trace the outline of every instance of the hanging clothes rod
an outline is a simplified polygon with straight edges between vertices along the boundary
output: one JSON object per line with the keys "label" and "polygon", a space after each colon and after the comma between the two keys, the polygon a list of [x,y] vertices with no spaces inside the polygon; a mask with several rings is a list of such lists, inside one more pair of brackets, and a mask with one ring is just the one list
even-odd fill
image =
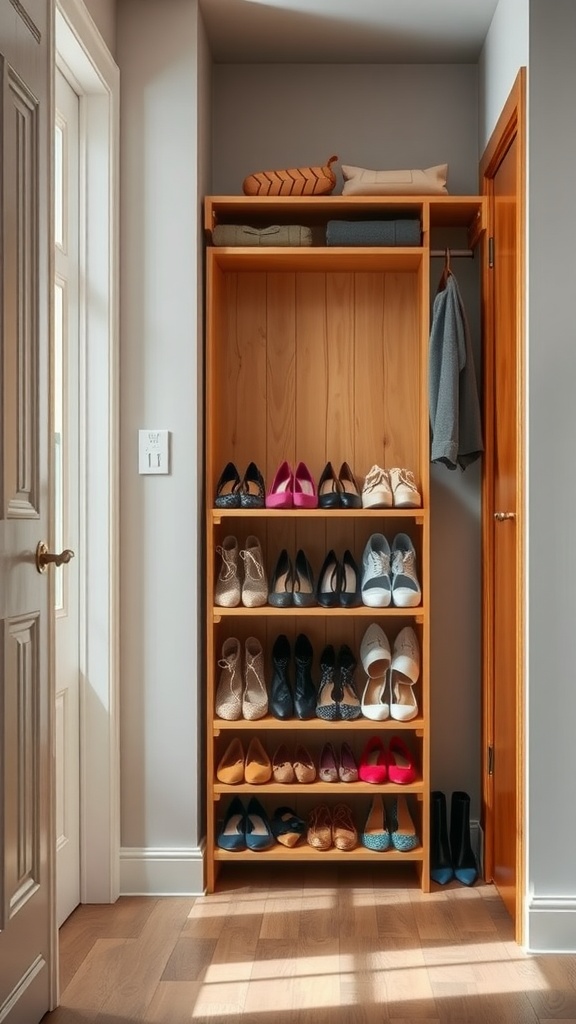
{"label": "hanging clothes rod", "polygon": [[448,255],[451,259],[452,257],[459,258],[474,258],[474,250],[470,249],[459,249],[445,248],[443,249],[435,249],[430,251],[430,256],[442,258]]}

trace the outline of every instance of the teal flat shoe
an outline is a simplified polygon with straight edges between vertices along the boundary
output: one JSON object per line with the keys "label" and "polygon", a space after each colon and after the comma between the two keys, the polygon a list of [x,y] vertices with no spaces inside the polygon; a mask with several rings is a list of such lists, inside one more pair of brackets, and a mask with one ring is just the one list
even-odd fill
{"label": "teal flat shoe", "polygon": [[246,847],[253,851],[260,851],[268,849],[274,845],[274,838],[270,822],[263,805],[253,796],[248,803],[246,814],[246,822],[245,837]]}
{"label": "teal flat shoe", "polygon": [[246,812],[242,803],[239,797],[234,797],[229,805],[225,819],[221,824],[217,836],[217,844],[221,849],[233,852],[242,851],[246,849]]}

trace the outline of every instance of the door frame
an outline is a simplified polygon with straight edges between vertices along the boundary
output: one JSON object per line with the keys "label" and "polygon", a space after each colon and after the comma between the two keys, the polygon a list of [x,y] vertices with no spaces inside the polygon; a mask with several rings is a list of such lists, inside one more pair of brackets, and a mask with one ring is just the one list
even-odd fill
{"label": "door frame", "polygon": [[120,820],[119,687],[119,463],[118,446],[119,428],[118,373],[119,355],[119,257],[118,253],[119,193],[119,71],[84,5],[78,0],[56,0],[55,57],[57,65],[79,96],[80,142],[80,540],[82,568],[80,582],[80,897],[82,903],[108,903],[117,900],[120,888]]}
{"label": "door frame", "polygon": [[[526,244],[526,68],[521,67],[480,162],[480,192],[487,197],[487,237],[492,238],[494,229],[492,179],[514,139],[519,142],[518,194],[516,248],[517,253],[516,324],[518,410],[513,410],[519,422],[517,456],[516,506],[519,512],[516,522],[517,565],[518,571],[515,587],[518,629],[516,641],[516,677],[515,682],[517,774],[516,791],[517,824],[525,821],[526,793],[526,696],[525,673],[526,657],[525,558],[526,514],[526,400],[525,396]],[[495,552],[494,535],[495,446],[494,439],[495,395],[491,382],[495,373],[494,280],[488,260],[484,259],[482,280],[484,339],[483,369],[485,450],[482,487],[482,540],[483,562],[482,601],[483,609],[482,668],[482,758],[482,797],[484,840],[484,873],[486,881],[492,881],[494,864],[493,776],[491,770],[491,752],[494,742],[494,670],[493,659],[495,624],[494,619]],[[521,945],[525,932],[524,914],[525,910],[526,849],[524,829],[518,826],[516,833],[515,939]]]}

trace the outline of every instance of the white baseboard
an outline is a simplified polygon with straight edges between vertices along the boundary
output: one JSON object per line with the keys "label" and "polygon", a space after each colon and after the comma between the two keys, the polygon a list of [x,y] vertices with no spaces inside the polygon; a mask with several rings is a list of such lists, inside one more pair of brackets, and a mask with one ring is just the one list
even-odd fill
{"label": "white baseboard", "polygon": [[527,948],[530,952],[559,953],[576,953],[576,897],[568,897],[556,896],[552,897],[532,896],[528,903],[527,916]]}
{"label": "white baseboard", "polygon": [[205,891],[204,876],[204,851],[203,847],[179,849],[131,848],[122,848],[120,852],[120,895],[189,896],[203,895]]}

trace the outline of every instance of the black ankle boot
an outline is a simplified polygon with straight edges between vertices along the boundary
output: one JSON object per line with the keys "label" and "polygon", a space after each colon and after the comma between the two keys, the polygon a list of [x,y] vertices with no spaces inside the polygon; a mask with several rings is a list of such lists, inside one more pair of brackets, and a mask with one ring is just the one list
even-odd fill
{"label": "black ankle boot", "polygon": [[454,874],[451,857],[448,836],[446,798],[444,792],[434,790],[431,794],[430,813],[430,877],[439,884],[445,884],[453,878]]}
{"label": "black ankle boot", "polygon": [[275,718],[282,720],[292,718],[294,711],[294,703],[288,675],[288,667],[290,656],[290,645],[287,637],[283,633],[276,638],[272,651],[273,674],[270,686],[269,705],[269,710]]}
{"label": "black ankle boot", "polygon": [[309,640],[304,634],[299,634],[296,639],[294,652],[296,666],[294,700],[294,705],[297,717],[302,720],[315,717],[317,696],[311,673],[313,653],[313,649]]}
{"label": "black ankle boot", "polygon": [[470,797],[466,792],[456,791],[452,793],[450,825],[450,843],[455,876],[463,884],[472,886],[478,875],[475,857],[472,848],[470,838]]}

